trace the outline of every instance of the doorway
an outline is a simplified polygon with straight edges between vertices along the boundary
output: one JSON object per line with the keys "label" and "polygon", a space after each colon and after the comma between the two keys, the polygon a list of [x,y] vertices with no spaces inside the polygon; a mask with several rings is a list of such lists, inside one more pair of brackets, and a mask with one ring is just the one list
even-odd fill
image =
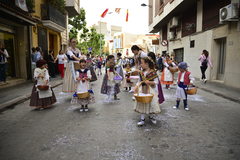
{"label": "doorway", "polygon": [[218,56],[217,75],[217,80],[222,80],[220,81],[224,80],[225,69],[226,53],[226,38],[220,38],[222,39],[217,39],[216,41],[218,50],[218,54],[217,58]]}
{"label": "doorway", "polygon": [[4,44],[5,48],[7,51],[9,55],[8,62],[6,75],[11,78],[16,77],[16,72],[15,63],[16,65],[15,56],[15,38],[14,34],[4,32],[0,32],[0,41]]}

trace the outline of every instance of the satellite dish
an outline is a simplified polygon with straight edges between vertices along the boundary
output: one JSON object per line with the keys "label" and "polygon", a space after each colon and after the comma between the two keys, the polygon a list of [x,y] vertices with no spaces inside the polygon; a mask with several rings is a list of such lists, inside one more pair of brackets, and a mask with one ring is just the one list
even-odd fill
{"label": "satellite dish", "polygon": [[227,18],[228,12],[226,8],[223,8],[220,13],[221,19],[224,20]]}

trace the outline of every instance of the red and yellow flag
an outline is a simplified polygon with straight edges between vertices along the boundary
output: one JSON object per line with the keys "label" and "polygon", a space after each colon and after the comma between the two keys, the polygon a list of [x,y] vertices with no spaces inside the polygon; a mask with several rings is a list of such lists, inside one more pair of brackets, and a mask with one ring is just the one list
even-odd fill
{"label": "red and yellow flag", "polygon": [[108,7],[101,15],[101,16],[103,19],[106,15],[108,11]]}
{"label": "red and yellow flag", "polygon": [[126,22],[128,22],[128,17],[129,15],[128,10],[127,8],[126,17]]}

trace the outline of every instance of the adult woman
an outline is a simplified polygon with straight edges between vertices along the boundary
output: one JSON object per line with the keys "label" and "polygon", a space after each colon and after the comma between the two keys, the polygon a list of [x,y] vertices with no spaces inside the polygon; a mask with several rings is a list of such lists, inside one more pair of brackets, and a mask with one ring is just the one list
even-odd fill
{"label": "adult woman", "polygon": [[55,68],[54,59],[53,52],[54,54],[53,50],[50,50],[47,58],[47,62],[50,76],[53,78],[55,78]]}
{"label": "adult woman", "polygon": [[134,60],[136,69],[140,69],[141,65],[140,67],[141,62],[141,58],[146,57],[147,57],[147,54],[146,53],[141,50],[143,49],[140,49],[137,45],[133,45],[131,48],[131,49],[134,54]]}
{"label": "adult woman", "polygon": [[66,56],[68,57],[68,63],[66,65],[65,76],[63,80],[63,87],[62,91],[65,92],[75,92],[76,88],[76,78],[75,74],[74,63],[79,63],[81,54],[80,50],[77,48],[76,47],[77,42],[75,38],[71,38],[70,41],[70,46],[67,50]]}
{"label": "adult woman", "polygon": [[62,80],[64,77],[64,62],[67,58],[65,54],[63,53],[62,48],[59,52],[59,53],[54,61],[55,64],[57,60],[58,62],[58,70],[60,73]]}
{"label": "adult woman", "polygon": [[164,67],[161,78],[161,83],[166,85],[166,89],[170,89],[170,85],[173,84],[174,76],[172,72],[171,74],[170,67],[176,67],[176,64],[173,62],[171,60],[169,54],[168,56],[167,54],[166,59],[164,63]]}
{"label": "adult woman", "polygon": [[207,80],[206,77],[205,73],[209,65],[212,69],[213,66],[211,60],[211,59],[207,50],[203,50],[202,54],[201,55],[198,60],[200,61],[200,67],[202,75],[202,76],[201,78],[204,83],[206,83]]}

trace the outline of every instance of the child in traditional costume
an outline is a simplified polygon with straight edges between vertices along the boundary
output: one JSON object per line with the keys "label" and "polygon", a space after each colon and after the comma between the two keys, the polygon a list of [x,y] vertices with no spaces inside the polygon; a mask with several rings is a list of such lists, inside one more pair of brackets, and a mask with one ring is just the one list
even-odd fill
{"label": "child in traditional costume", "polygon": [[[164,100],[161,84],[157,74],[157,72],[154,67],[154,62],[149,57],[145,57],[141,59],[141,66],[143,70],[144,71],[140,72],[140,80],[135,88],[134,95],[136,95],[140,90],[141,88],[142,93],[147,93],[147,85],[151,86],[150,87],[150,93],[153,93],[154,95],[152,101],[149,103],[143,103],[136,101],[134,109],[136,112],[141,113],[141,117],[139,122],[137,123],[139,127],[145,124],[145,114],[149,115],[149,117],[152,123],[154,124],[158,123],[157,122],[155,115],[155,114],[159,114],[161,112],[160,107],[160,105]],[[140,82],[142,86],[143,87],[138,88]]]}
{"label": "child in traditional costume", "polygon": [[187,95],[186,90],[189,85],[193,85],[194,78],[191,75],[191,71],[190,73],[187,69],[188,67],[186,62],[183,62],[179,63],[178,67],[180,71],[178,75],[178,86],[176,92],[176,98],[177,96],[176,105],[172,107],[175,109],[177,109],[179,108],[180,100],[183,99],[184,107],[185,110],[188,111],[189,111],[189,107],[187,103]]}
{"label": "child in traditional costume", "polygon": [[128,64],[130,63],[126,64],[125,72],[125,76],[123,82],[122,86],[123,84],[123,86],[126,90],[127,91],[131,91],[131,86],[132,88],[133,84],[130,80],[131,71],[132,71],[130,64]]}
{"label": "child in traditional costume", "polygon": [[166,89],[170,89],[170,84],[171,86],[174,82],[174,74],[170,71],[170,67],[176,67],[176,64],[173,62],[171,60],[169,54],[168,56],[167,54],[166,59],[164,63],[164,67],[161,78],[161,83],[166,85]]}
{"label": "child in traditional costume", "polygon": [[119,83],[117,83],[114,81],[114,77],[116,76],[115,68],[114,57],[113,55],[109,55],[107,58],[106,71],[106,73],[103,79],[101,90],[102,95],[103,94],[107,94],[108,95],[108,99],[110,100],[112,95],[114,96],[114,100],[120,100],[117,96],[118,93],[120,93],[120,90]]}
{"label": "child in traditional costume", "polygon": [[[84,112],[82,111],[88,112],[88,104],[90,104],[94,103],[94,99],[93,92],[90,88],[90,84],[89,83],[91,79],[91,74],[90,70],[86,67],[86,61],[85,59],[81,59],[80,62],[80,69],[76,71],[76,76],[77,84],[76,93],[73,95],[72,100],[72,104],[76,104],[77,102],[80,106],[81,104],[80,112]],[[87,96],[82,97],[81,98],[80,94],[84,94]]]}
{"label": "child in traditional costume", "polygon": [[56,102],[56,98],[54,93],[50,85],[49,84],[49,74],[47,68],[47,62],[44,60],[38,60],[36,63],[36,67],[37,67],[34,71],[34,78],[36,81],[36,82],[33,87],[30,101],[30,105],[31,107],[35,107],[41,109],[49,108],[50,106]]}

